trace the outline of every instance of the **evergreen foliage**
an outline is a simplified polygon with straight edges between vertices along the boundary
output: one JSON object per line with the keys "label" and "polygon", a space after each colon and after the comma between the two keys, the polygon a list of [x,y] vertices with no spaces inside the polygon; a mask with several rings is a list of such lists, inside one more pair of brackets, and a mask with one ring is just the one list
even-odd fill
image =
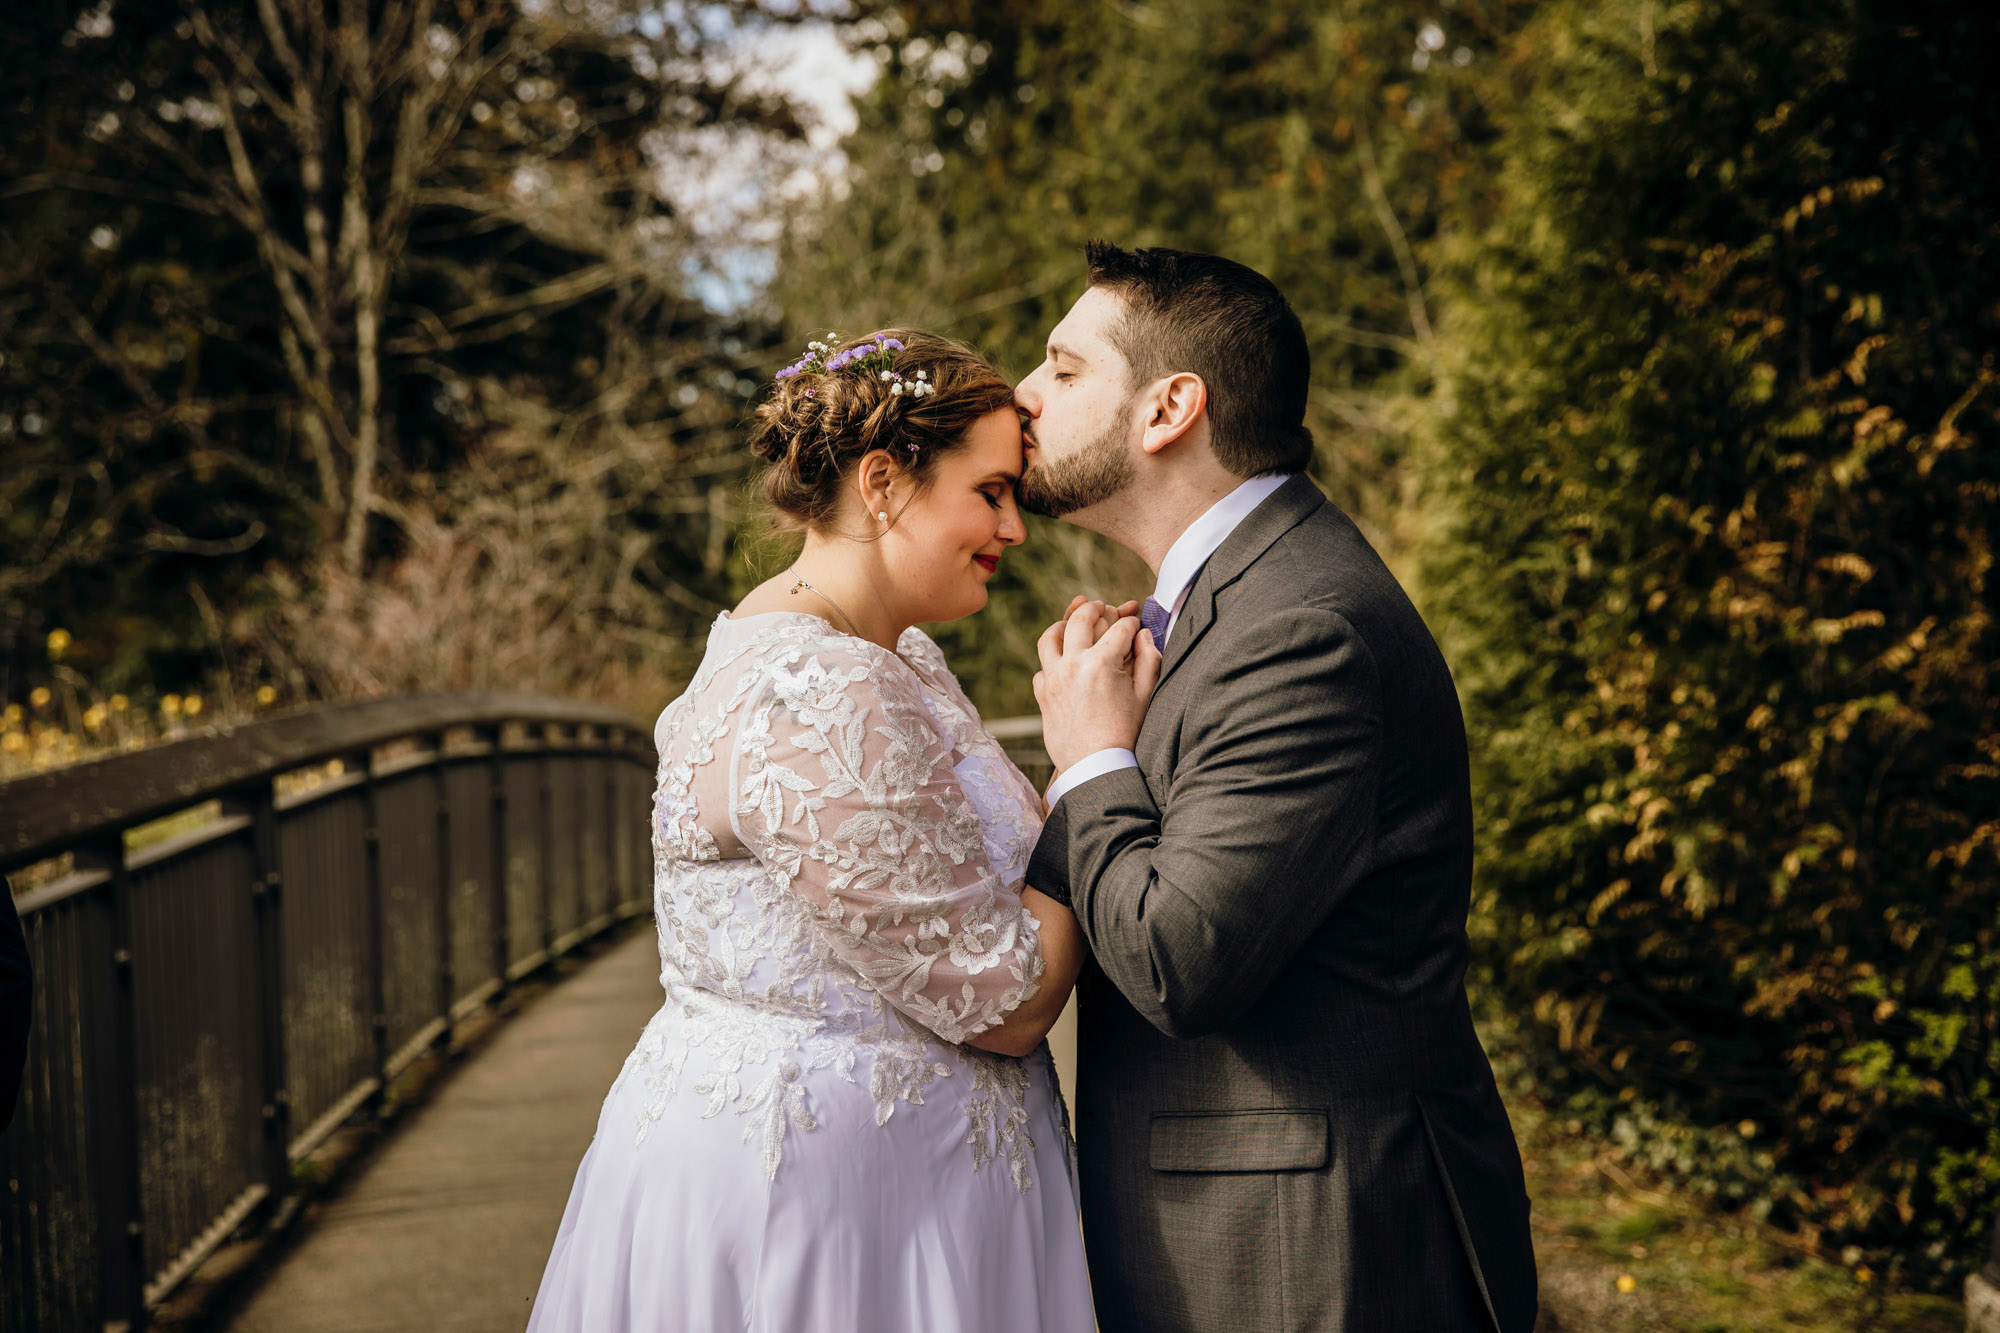
{"label": "evergreen foliage", "polygon": [[[1091,238],[1225,253],[1271,276],[1297,307],[1316,355],[1308,423],[1321,445],[1314,474],[1392,554],[1404,545],[1405,437],[1428,385],[1432,335],[1422,252],[1449,219],[1480,216],[1487,193],[1488,79],[1502,45],[1532,8],[1518,0],[1477,0],[1443,9],[1435,21],[1395,0],[1246,6],[1221,0],[1075,5],[1042,0],[914,0],[847,29],[883,72],[846,147],[853,165],[844,202],[812,202],[792,231],[776,294],[795,343],[832,325],[847,334],[895,323],[929,327],[970,340],[1017,377],[1041,360],[1045,336],[1084,287],[1083,244]],[[934,629],[983,708],[1032,712],[1033,639],[1077,589],[1116,601],[1145,593],[1151,579],[1137,561],[1069,527],[1031,519],[1029,541],[1003,565],[990,608],[974,621]]]}
{"label": "evergreen foliage", "polygon": [[1983,8],[1843,0],[1641,2],[1552,8],[1523,45],[1538,87],[1508,131],[1501,221],[1454,254],[1444,397],[1428,440],[1443,528],[1427,551],[1433,623],[1445,626],[1472,727],[1482,843],[1474,924],[1488,928],[1489,985],[1526,1014],[1539,1076],[1603,1116],[1635,1155],[1842,1245],[1860,1245],[1936,1279],[1975,1253],[2000,1197],[2000,724],[1996,715],[1994,537],[2000,506],[2000,214],[1991,161],[2000,144],[2000,107],[1985,86],[2000,26]]}

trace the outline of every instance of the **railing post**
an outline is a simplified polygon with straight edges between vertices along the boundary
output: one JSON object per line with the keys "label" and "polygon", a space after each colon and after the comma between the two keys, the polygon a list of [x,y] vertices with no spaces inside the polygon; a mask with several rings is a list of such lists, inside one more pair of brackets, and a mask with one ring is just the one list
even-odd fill
{"label": "railing post", "polygon": [[453,860],[451,854],[451,818],[445,754],[447,737],[441,731],[430,738],[434,747],[432,766],[436,795],[436,835],[438,893],[436,908],[436,925],[439,943],[438,990],[437,1012],[444,1022],[437,1042],[438,1048],[448,1050],[452,1041],[454,1024],[452,1015],[455,993],[454,944],[452,933]]}
{"label": "railing post", "polygon": [[364,897],[368,939],[369,1007],[372,1033],[374,1075],[378,1086],[372,1100],[374,1110],[379,1114],[388,1091],[391,1054],[386,989],[386,927],[383,898],[381,839],[376,782],[372,754],[362,753],[356,760],[363,774],[362,797],[364,816]]}
{"label": "railing post", "polygon": [[553,793],[547,723],[539,727],[537,766],[539,779],[540,877],[542,908],[542,945],[545,961],[553,962],[555,941],[553,872],[554,864],[553,842],[554,830]]}
{"label": "railing post", "polygon": [[506,724],[498,722],[490,730],[489,777],[491,796],[491,817],[492,910],[490,918],[493,925],[494,975],[497,981],[496,998],[505,995],[509,987],[509,944],[510,938],[508,805],[503,747]]}
{"label": "railing post", "polygon": [[572,948],[580,941],[590,921],[588,902],[589,887],[588,870],[588,839],[584,831],[584,821],[587,811],[588,762],[583,749],[583,724],[569,728],[570,753],[576,761],[571,766],[571,798],[577,829],[571,851],[576,919],[571,928],[574,938]]}
{"label": "railing post", "polygon": [[604,837],[604,854],[606,914],[612,924],[622,919],[621,910],[625,902],[628,886],[621,882],[618,834],[620,821],[616,748],[621,731],[615,728],[605,728],[601,733],[601,744],[598,755],[604,789],[605,822]]}
{"label": "railing post", "polygon": [[260,1063],[262,1072],[260,1109],[265,1137],[261,1175],[269,1192],[268,1207],[274,1211],[290,1190],[290,1110],[284,1028],[283,877],[273,782],[267,779],[231,795],[226,804],[251,818],[253,858],[250,891],[253,911],[254,975],[258,1007]]}
{"label": "railing post", "polygon": [[111,877],[98,897],[102,904],[99,963],[87,972],[90,1039],[84,1050],[103,1053],[87,1071],[92,1092],[89,1119],[92,1155],[96,1162],[98,1208],[101,1225],[100,1280],[105,1330],[140,1330],[146,1326],[143,1210],[138,1114],[138,1076],[131,892],[122,833],[113,833],[78,848],[75,858],[78,869],[102,870]]}

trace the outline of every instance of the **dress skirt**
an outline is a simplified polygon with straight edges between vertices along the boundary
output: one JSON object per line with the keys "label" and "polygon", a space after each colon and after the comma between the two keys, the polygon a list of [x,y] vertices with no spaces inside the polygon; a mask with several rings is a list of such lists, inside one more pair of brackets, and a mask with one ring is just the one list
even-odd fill
{"label": "dress skirt", "polygon": [[[902,1105],[880,1126],[867,1087],[845,1082],[830,1068],[807,1073],[810,1129],[788,1124],[775,1177],[768,1176],[759,1144],[744,1142],[746,1120],[730,1106],[707,1116],[708,1100],[685,1091],[650,1107],[645,1079],[621,1078],[603,1105],[595,1137],[581,1162],[529,1320],[529,1333],[720,1333],[1095,1333],[1079,1225],[1071,1150],[1056,1102],[1054,1069],[1045,1045],[1028,1058],[1027,1132],[1032,1139],[1032,1186],[1020,1190],[1004,1158],[974,1167],[962,1100],[969,1077],[942,1078],[926,1091],[926,1105]],[[633,1127],[650,1121],[641,1141]]]}

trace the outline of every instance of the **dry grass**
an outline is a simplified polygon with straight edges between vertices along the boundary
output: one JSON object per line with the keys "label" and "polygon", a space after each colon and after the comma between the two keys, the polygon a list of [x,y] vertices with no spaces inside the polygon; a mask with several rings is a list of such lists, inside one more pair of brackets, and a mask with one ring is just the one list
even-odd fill
{"label": "dry grass", "polygon": [[[491,689],[534,692],[604,701],[650,717],[677,693],[698,662],[710,619],[723,608],[678,583],[660,534],[649,535],[633,515],[657,486],[641,470],[643,450],[600,439],[576,440],[546,423],[520,422],[475,448],[456,472],[415,487],[395,508],[396,549],[356,575],[330,553],[306,567],[272,574],[272,598],[234,617],[229,629],[243,657],[258,660],[288,692],[300,698],[339,699],[433,690]],[[687,516],[711,531],[713,554],[727,512]]]}

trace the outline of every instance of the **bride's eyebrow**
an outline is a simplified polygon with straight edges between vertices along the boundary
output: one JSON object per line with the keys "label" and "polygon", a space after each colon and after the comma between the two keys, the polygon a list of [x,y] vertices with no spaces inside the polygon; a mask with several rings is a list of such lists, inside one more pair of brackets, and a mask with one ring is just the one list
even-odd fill
{"label": "bride's eyebrow", "polygon": [[984,478],[977,484],[984,485],[989,482],[998,481],[1004,482],[1010,486],[1018,484],[1019,478],[1019,473],[1002,470],[998,470]]}

